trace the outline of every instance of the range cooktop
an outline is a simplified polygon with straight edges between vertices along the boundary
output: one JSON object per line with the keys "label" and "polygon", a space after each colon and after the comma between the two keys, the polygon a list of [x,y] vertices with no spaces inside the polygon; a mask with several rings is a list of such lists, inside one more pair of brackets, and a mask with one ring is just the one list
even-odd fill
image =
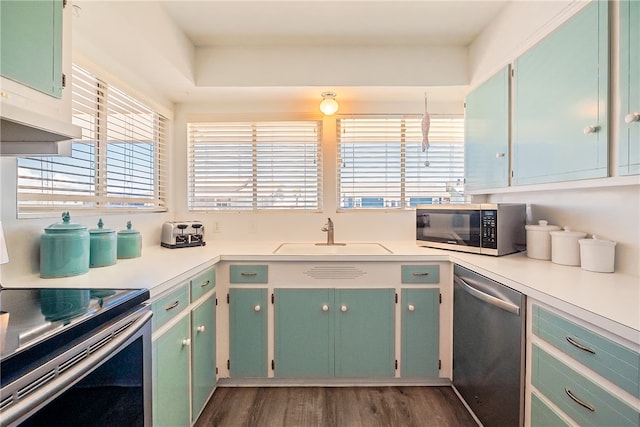
{"label": "range cooktop", "polygon": [[83,335],[95,330],[104,324],[148,300],[149,292],[145,289],[64,289],[58,288],[36,289],[0,288],[0,373],[3,381],[8,380],[7,375],[17,374],[16,370],[21,370],[25,367],[69,344]]}

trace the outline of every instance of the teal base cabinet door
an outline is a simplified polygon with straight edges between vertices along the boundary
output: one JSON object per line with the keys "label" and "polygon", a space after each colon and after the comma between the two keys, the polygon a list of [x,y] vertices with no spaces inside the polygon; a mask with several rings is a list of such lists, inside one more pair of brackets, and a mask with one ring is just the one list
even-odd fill
{"label": "teal base cabinet door", "polygon": [[609,70],[609,17],[607,1],[593,1],[566,22],[517,59],[514,66],[513,121],[513,185],[534,184],[606,177],[609,171],[608,116]]}
{"label": "teal base cabinet door", "polygon": [[509,78],[510,68],[507,66],[467,95],[465,103],[465,190],[474,190],[507,187],[509,183]]}
{"label": "teal base cabinet door", "polygon": [[558,413],[548,406],[533,392],[531,395],[531,427],[571,427]]}
{"label": "teal base cabinet door", "polygon": [[62,98],[62,68],[63,0],[25,0],[21,1],[0,1],[0,75],[56,98]]}
{"label": "teal base cabinet door", "polygon": [[394,344],[395,316],[395,293],[393,289],[376,289],[356,290],[335,290],[336,319],[335,342],[335,377],[374,378],[393,377],[395,372]]}
{"label": "teal base cabinet door", "polygon": [[619,175],[633,175],[640,174],[640,2],[636,1],[623,0],[619,2],[620,34],[620,77],[621,113],[618,119],[620,134],[619,165]]}
{"label": "teal base cabinet door", "polygon": [[189,368],[189,343],[190,331],[189,316],[187,316],[153,342],[153,423],[154,427],[163,426],[171,427],[180,426],[186,426],[190,425]]}
{"label": "teal base cabinet door", "polygon": [[335,310],[334,301],[334,291],[329,289],[285,289],[287,290],[275,290],[275,376],[282,378],[325,378],[333,376],[334,370],[334,325],[333,314]]}
{"label": "teal base cabinet door", "polygon": [[192,311],[191,321],[192,351],[192,420],[195,421],[203,409],[216,384],[216,298],[214,294]]}
{"label": "teal base cabinet door", "polygon": [[402,289],[402,302],[401,323],[402,343],[401,376],[405,378],[437,378],[439,374],[439,289]]}
{"label": "teal base cabinet door", "polygon": [[395,294],[393,289],[370,289],[348,290],[320,289],[281,289],[275,291],[275,376],[281,378],[378,378],[393,377],[395,372],[394,345]]}
{"label": "teal base cabinet door", "polygon": [[267,289],[230,289],[230,360],[229,365],[231,378],[255,378],[267,376]]}

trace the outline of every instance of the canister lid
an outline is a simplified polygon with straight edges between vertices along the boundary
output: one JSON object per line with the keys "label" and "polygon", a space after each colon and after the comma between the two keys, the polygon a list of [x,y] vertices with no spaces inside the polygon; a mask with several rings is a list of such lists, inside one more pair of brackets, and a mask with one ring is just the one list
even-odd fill
{"label": "canister lid", "polygon": [[141,234],[137,231],[132,229],[132,225],[131,221],[128,221],[127,224],[127,228],[126,230],[122,230],[118,232],[118,235],[130,235]]}
{"label": "canister lid", "polygon": [[71,223],[70,220],[71,218],[69,212],[63,212],[62,217],[63,222],[54,223],[49,226],[45,228],[45,232],[64,232],[77,230],[81,231],[87,228],[81,224],[77,223]]}
{"label": "canister lid", "polygon": [[617,243],[614,241],[599,238],[598,236],[594,235],[592,239],[583,239],[579,240],[579,244],[581,245],[590,246],[602,246],[604,247],[609,246],[614,247]]}
{"label": "canister lid", "polygon": [[570,238],[578,238],[578,239],[586,237],[586,232],[574,231],[569,227],[565,226],[563,230],[557,231],[551,231],[550,234],[555,237]]}
{"label": "canister lid", "polygon": [[525,225],[525,229],[527,230],[538,231],[554,231],[561,230],[559,226],[552,225],[548,225],[548,221],[544,220],[539,220],[537,225],[535,224]]}
{"label": "canister lid", "polygon": [[96,229],[90,229],[89,232],[91,234],[110,234],[115,233],[115,230],[111,229],[107,229],[103,228],[104,224],[101,218],[100,218],[97,224],[98,228]]}

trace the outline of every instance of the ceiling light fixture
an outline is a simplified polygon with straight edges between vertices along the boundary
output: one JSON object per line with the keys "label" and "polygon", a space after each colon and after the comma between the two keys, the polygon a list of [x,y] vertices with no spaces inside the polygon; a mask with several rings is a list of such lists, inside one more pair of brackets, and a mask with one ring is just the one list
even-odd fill
{"label": "ceiling light fixture", "polygon": [[324,98],[320,104],[320,110],[323,114],[328,116],[332,115],[336,113],[339,107],[338,103],[335,99],[337,93],[331,92],[324,92],[320,95]]}

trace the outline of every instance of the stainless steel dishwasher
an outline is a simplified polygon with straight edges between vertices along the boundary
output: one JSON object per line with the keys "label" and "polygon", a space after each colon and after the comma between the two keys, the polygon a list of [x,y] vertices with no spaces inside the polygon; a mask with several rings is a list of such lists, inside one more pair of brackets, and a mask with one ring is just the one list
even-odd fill
{"label": "stainless steel dishwasher", "polygon": [[499,283],[460,266],[456,265],[454,269],[453,376],[453,386],[485,427],[509,427],[522,426],[524,421],[525,303],[526,296]]}

